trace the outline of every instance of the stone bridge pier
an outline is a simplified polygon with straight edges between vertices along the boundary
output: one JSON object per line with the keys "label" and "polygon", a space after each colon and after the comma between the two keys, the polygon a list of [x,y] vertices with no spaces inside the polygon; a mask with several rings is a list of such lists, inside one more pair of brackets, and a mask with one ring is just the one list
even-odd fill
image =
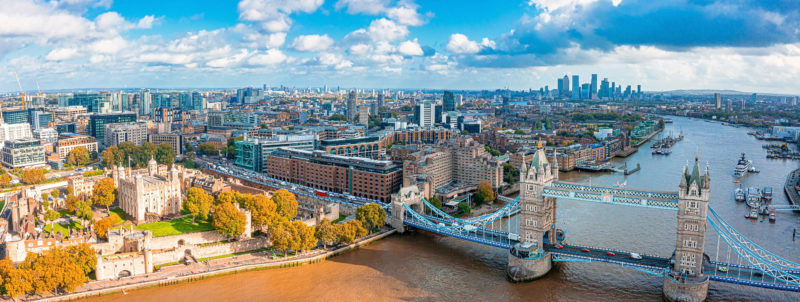
{"label": "stone bridge pier", "polygon": [[417,186],[413,185],[401,188],[398,193],[391,196],[391,216],[388,223],[400,233],[404,233],[405,229],[404,221],[406,209],[403,205],[407,205],[418,213],[423,213],[424,205],[422,201],[422,194]]}

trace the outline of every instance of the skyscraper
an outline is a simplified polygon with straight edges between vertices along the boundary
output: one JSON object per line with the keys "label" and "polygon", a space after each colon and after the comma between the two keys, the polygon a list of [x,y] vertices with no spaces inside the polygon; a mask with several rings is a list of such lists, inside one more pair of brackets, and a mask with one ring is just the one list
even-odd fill
{"label": "skyscraper", "polygon": [[611,88],[609,94],[609,98],[612,98],[612,100],[615,96],[616,89],[616,85],[615,82],[611,82]]}
{"label": "skyscraper", "polygon": [[721,99],[721,95],[720,93],[716,93],[714,94],[715,104],[716,104],[715,107],[717,109],[721,109],[721,104],[722,106]]}
{"label": "skyscraper", "polygon": [[424,101],[416,105],[415,111],[416,119],[420,127],[433,127],[435,122],[435,117],[434,117],[436,109],[435,103],[428,101]]}
{"label": "skyscraper", "polygon": [[572,78],[572,100],[578,100],[580,99],[581,89],[579,81],[579,76],[577,75],[573,75]]}
{"label": "skyscraper", "polygon": [[609,82],[607,78],[604,78],[601,82],[601,83],[598,96],[600,98],[607,98],[609,95],[609,91],[610,87],[609,86]]}
{"label": "skyscraper", "polygon": [[569,96],[570,88],[570,83],[568,75],[565,75],[562,79],[563,88],[564,89],[559,91],[560,94],[565,97]]}
{"label": "skyscraper", "polygon": [[[382,108],[384,105],[385,96],[384,95],[382,90],[378,95],[377,100],[377,106],[379,110],[381,106]],[[377,111],[372,114],[378,115],[376,114],[380,113]]]}
{"label": "skyscraper", "polygon": [[360,124],[367,126],[368,126],[369,120],[369,109],[367,105],[360,105],[359,108],[358,119]]}
{"label": "skyscraper", "polygon": [[591,78],[590,94],[589,98],[592,99],[596,98],[597,94],[598,85],[597,74],[593,74],[592,73]]}
{"label": "skyscraper", "polygon": [[562,78],[558,78],[557,81],[557,88],[558,94],[562,94],[562,93],[564,89],[563,80]]}
{"label": "skyscraper", "polygon": [[357,94],[355,90],[351,90],[348,95],[346,111],[348,120],[354,120],[356,115],[357,99]]}
{"label": "skyscraper", "polygon": [[455,97],[452,91],[449,91],[445,90],[443,94],[443,111],[447,112],[452,111],[456,111],[455,98]]}
{"label": "skyscraper", "polygon": [[139,94],[139,114],[142,115],[149,115],[152,111],[152,103],[151,94],[149,90],[147,89],[141,89],[140,93]]}

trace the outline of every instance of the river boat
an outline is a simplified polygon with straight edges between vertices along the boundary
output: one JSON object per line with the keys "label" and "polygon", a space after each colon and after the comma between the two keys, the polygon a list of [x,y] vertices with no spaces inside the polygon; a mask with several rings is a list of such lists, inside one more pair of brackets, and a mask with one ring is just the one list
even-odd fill
{"label": "river boat", "polygon": [[736,177],[743,177],[748,171],[752,166],[752,161],[745,158],[745,153],[742,153],[742,157],[739,160],[735,168],[734,175]]}
{"label": "river boat", "polygon": [[739,187],[735,189],[734,194],[735,201],[739,202],[743,202],[746,200],[745,193],[741,186],[739,186]]}
{"label": "river boat", "polygon": [[751,209],[747,215],[745,215],[746,218],[753,219],[757,219],[758,217],[758,215],[757,210],[753,209]]}
{"label": "river boat", "polygon": [[773,197],[773,192],[772,187],[767,186],[762,188],[762,198],[766,201],[771,201]]}
{"label": "river boat", "polygon": [[774,208],[770,207],[769,212],[769,221],[774,223],[776,219],[775,210]]}
{"label": "river boat", "polygon": [[755,187],[751,187],[746,190],[746,201],[748,206],[752,208],[757,208],[760,206],[761,200],[761,193],[759,189]]}

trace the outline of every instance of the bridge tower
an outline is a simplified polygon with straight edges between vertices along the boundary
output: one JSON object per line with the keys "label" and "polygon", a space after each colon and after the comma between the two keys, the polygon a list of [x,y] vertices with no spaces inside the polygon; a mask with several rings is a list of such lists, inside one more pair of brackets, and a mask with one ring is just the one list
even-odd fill
{"label": "bridge tower", "polygon": [[555,244],[556,236],[555,224],[556,220],[556,199],[551,197],[544,197],[542,194],[545,187],[550,186],[553,181],[558,178],[558,167],[557,160],[550,164],[543,149],[539,149],[534,155],[529,167],[523,162],[520,172],[520,192],[519,237],[520,243],[515,245],[510,251],[507,273],[510,279],[514,281],[527,281],[539,278],[548,273],[552,266],[551,254],[544,251],[544,244]]}
{"label": "bridge tower", "polygon": [[709,281],[709,277],[703,273],[706,222],[710,190],[710,180],[708,166],[701,175],[697,156],[690,173],[688,163],[685,168],[679,186],[679,195],[677,219],[677,232],[676,247],[673,264],[664,278],[664,296],[671,301],[705,301],[707,294]]}

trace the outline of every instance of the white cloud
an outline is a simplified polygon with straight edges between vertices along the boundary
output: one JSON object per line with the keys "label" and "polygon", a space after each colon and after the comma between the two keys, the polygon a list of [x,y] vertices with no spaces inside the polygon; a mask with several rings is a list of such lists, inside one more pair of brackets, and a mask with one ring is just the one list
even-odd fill
{"label": "white cloud", "polygon": [[374,41],[393,41],[401,39],[408,35],[409,31],[405,26],[399,25],[392,21],[384,18],[380,18],[382,19],[373,20],[370,24],[366,31],[368,36]]}
{"label": "white cloud", "polygon": [[335,10],[340,10],[345,7],[347,7],[346,13],[350,14],[356,14],[363,13],[373,15],[379,14],[385,10],[389,4],[389,0],[339,0],[335,5]]}
{"label": "white cloud", "polygon": [[481,47],[485,48],[496,49],[496,45],[495,41],[489,39],[485,37],[484,37],[480,43]]}
{"label": "white cloud", "polygon": [[480,45],[476,42],[469,40],[467,36],[463,34],[457,33],[451,35],[449,41],[446,46],[446,49],[452,53],[457,54],[472,54],[476,53],[480,51]]}
{"label": "white cloud", "polygon": [[415,40],[402,42],[397,48],[398,52],[406,56],[422,56],[424,53],[417,39],[413,39]]}
{"label": "white cloud", "polygon": [[77,48],[57,48],[52,50],[46,55],[45,60],[56,61],[68,60],[79,56]]}
{"label": "white cloud", "polygon": [[353,62],[346,59],[341,54],[331,53],[322,53],[314,60],[320,65],[332,66],[336,69],[341,69],[348,68],[353,66]]}
{"label": "white cloud", "polygon": [[291,27],[292,21],[287,15],[298,12],[311,13],[315,11],[323,4],[324,0],[243,0],[238,3],[239,19],[246,21],[253,21],[260,22],[264,30],[271,32],[287,31]]}
{"label": "white cloud", "polygon": [[405,4],[397,7],[389,8],[386,13],[388,17],[393,20],[400,24],[404,25],[413,26],[419,26],[425,23],[421,16],[417,11],[417,6],[410,4]]}
{"label": "white cloud", "polygon": [[298,51],[307,52],[316,52],[325,50],[329,48],[334,42],[331,38],[326,35],[302,35],[295,38],[291,44],[290,47]]}
{"label": "white cloud", "polygon": [[31,1],[12,1],[6,0],[0,2],[0,20],[3,20],[0,29],[0,37],[27,38],[43,41],[56,41],[56,40],[82,37],[91,32],[92,26],[92,22],[82,17],[73,14],[64,10],[57,9],[51,6]]}
{"label": "white cloud", "polygon": [[152,28],[152,27],[157,20],[153,15],[149,15],[140,19],[137,23],[136,28],[147,29]]}
{"label": "white cloud", "polygon": [[287,60],[287,56],[284,53],[277,49],[270,49],[263,53],[253,55],[248,61],[249,64],[256,66],[261,66],[272,65],[276,64],[281,63]]}
{"label": "white cloud", "polygon": [[89,50],[95,53],[110,54],[114,54],[120,51],[125,48],[127,44],[126,40],[120,37],[114,37],[116,38],[98,40],[88,45]]}
{"label": "white cloud", "polygon": [[248,51],[243,48],[240,52],[231,56],[226,56],[216,59],[208,61],[206,65],[210,67],[221,68],[225,68],[232,67],[241,62],[249,55]]}

